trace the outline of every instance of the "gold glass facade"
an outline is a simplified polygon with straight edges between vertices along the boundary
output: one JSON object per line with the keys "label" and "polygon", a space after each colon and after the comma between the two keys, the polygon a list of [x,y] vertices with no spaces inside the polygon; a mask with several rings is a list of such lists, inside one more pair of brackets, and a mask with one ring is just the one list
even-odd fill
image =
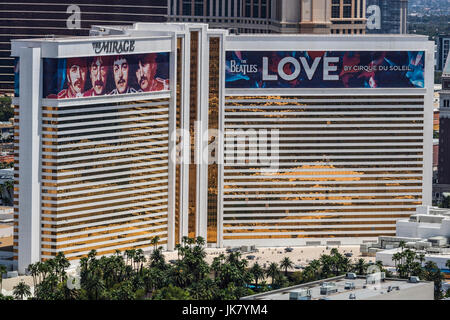
{"label": "gold glass facade", "polygon": [[[209,93],[208,116],[208,125],[210,132],[208,144],[211,145],[219,142],[214,140],[218,138],[210,131],[215,131],[219,129],[219,103],[220,73],[218,61],[220,61],[220,38],[216,37],[209,38]],[[214,163],[208,165],[208,195],[207,230],[207,243],[217,243],[218,202],[218,168],[217,161],[212,162]],[[212,156],[217,159],[218,155],[214,153]],[[215,151],[217,153],[217,147]]]}
{"label": "gold glass facade", "polygon": [[[325,238],[372,237],[383,235],[395,235],[396,219],[409,217],[422,202],[424,96],[397,96],[393,97],[371,96],[227,96],[225,104],[225,142],[223,231],[225,240],[246,239]],[[249,139],[251,129],[257,134],[264,129],[268,134],[268,143],[261,145]],[[267,160],[277,161],[276,171],[268,173],[260,170],[267,167]],[[260,148],[265,145],[267,149],[263,154]],[[277,130],[276,136],[271,130]]]}
{"label": "gold glass facade", "polygon": [[110,253],[117,249],[122,251],[132,248],[151,248],[150,240],[155,236],[160,236],[160,244],[167,244],[168,202],[168,143],[169,99],[155,99],[128,102],[58,107],[43,107],[42,116],[42,138],[41,237],[41,256],[48,259],[61,250],[70,259],[78,259],[94,248],[100,254]]}
{"label": "gold glass facade", "polygon": [[198,114],[198,92],[199,76],[198,72],[199,58],[199,31],[192,31],[190,34],[190,91],[190,120],[189,129],[191,141],[191,149],[189,169],[189,198],[188,221],[188,235],[191,239],[196,236],[196,227],[197,221],[196,217],[197,211],[197,172],[198,166],[196,163],[196,159],[195,155],[196,149],[195,141],[196,137],[195,133],[196,131],[196,125]]}

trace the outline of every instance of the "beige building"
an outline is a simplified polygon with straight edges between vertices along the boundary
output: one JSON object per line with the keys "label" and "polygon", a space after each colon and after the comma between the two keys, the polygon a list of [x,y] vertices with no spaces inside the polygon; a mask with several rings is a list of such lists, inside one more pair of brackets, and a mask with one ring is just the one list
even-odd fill
{"label": "beige building", "polygon": [[366,0],[331,0],[331,34],[364,34],[366,27]]}
{"label": "beige building", "polygon": [[245,0],[194,0],[190,1],[170,0],[168,8],[168,20],[174,22],[197,22],[208,23],[210,27],[232,29],[239,33],[303,33],[326,34],[334,33],[339,34],[365,34],[366,22],[366,0]]}

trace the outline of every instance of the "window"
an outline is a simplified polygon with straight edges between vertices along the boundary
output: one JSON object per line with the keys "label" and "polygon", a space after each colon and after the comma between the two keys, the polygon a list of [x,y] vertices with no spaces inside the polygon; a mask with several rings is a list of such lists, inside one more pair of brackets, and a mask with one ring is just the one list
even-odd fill
{"label": "window", "polygon": [[267,18],[267,0],[261,0],[261,13],[260,18]]}
{"label": "window", "polygon": [[197,16],[201,16],[205,15],[203,13],[203,1],[201,0],[195,0],[194,4],[195,8],[195,13],[193,13]]}
{"label": "window", "polygon": [[259,1],[255,1],[255,0],[253,2],[253,18],[259,18]]}
{"label": "window", "polygon": [[343,12],[343,18],[351,18],[351,5],[345,5],[344,3]]}
{"label": "window", "polygon": [[190,0],[184,0],[183,3],[183,10],[182,14],[185,15],[192,15],[192,10],[191,12],[192,7],[191,2]]}
{"label": "window", "polygon": [[364,10],[363,12],[364,5],[363,0],[359,0],[360,6],[360,18],[363,18],[364,16]]}
{"label": "window", "polygon": [[251,0],[246,0],[245,5],[245,17],[251,17]]}
{"label": "window", "polygon": [[332,16],[330,17],[335,18],[340,18],[340,0],[333,0],[332,3],[332,13],[331,11]]}

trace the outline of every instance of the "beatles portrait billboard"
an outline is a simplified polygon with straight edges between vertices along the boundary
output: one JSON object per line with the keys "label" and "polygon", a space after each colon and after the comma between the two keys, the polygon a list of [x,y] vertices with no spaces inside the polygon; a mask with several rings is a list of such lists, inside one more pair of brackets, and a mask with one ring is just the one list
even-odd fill
{"label": "beatles portrait billboard", "polygon": [[131,54],[121,54],[105,56],[66,58],[45,58],[43,62],[44,77],[43,84],[43,97],[50,99],[80,98],[98,96],[149,92],[169,90],[169,52],[161,53]]}
{"label": "beatles portrait billboard", "polygon": [[425,51],[420,51],[226,51],[226,88],[361,88],[424,88],[424,77]]}

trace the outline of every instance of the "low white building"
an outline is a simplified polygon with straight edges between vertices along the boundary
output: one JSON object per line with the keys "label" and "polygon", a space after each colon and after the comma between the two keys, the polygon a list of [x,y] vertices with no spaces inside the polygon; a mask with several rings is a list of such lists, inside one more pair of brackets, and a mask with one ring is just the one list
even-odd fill
{"label": "low white building", "polygon": [[[431,261],[437,264],[440,269],[449,269],[446,265],[447,261],[450,260],[450,248],[447,241],[450,237],[450,210],[426,206],[419,206],[416,211],[417,214],[411,215],[409,219],[402,219],[397,221],[396,226],[396,237],[380,237],[378,245],[380,249],[387,249],[376,252],[376,261],[382,261],[384,266],[396,266],[392,258],[394,254],[403,250],[397,246],[401,240],[405,243],[407,248],[411,248],[422,251],[425,255],[425,259],[424,263]],[[392,248],[391,243],[395,243],[395,248]]]}
{"label": "low white building", "polygon": [[[393,249],[390,249],[382,251],[376,253],[376,261],[382,261],[383,266],[389,266],[394,268],[395,264],[392,258],[394,254],[401,251],[401,248],[397,248]],[[438,253],[432,254],[425,254],[425,259],[424,264],[429,261],[435,262],[439,269],[449,269],[446,267],[446,263],[450,258],[450,252],[439,254]]]}
{"label": "low white building", "polygon": [[431,237],[442,236],[448,238],[450,237],[450,210],[430,207],[418,207],[416,215],[411,215],[409,219],[402,219],[397,221],[396,226],[396,235],[400,237],[423,238],[427,239]]}

